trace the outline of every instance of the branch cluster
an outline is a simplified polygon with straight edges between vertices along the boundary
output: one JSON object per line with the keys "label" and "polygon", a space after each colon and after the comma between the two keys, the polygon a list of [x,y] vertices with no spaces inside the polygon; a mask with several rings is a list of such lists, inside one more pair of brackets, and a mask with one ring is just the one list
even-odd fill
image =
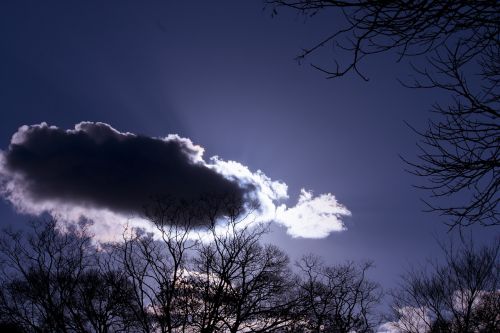
{"label": "branch cluster", "polygon": [[[389,52],[398,53],[398,62],[404,58],[423,58],[422,66],[413,66],[414,81],[402,83],[413,88],[440,90],[449,97],[449,103],[434,105],[435,116],[425,131],[417,131],[421,139],[419,146],[421,153],[417,162],[408,162],[412,173],[427,178],[428,183],[419,187],[430,190],[434,198],[428,205],[430,209],[451,217],[450,227],[474,224],[491,225],[500,225],[498,209],[500,176],[499,147],[500,130],[499,117],[500,41],[500,6],[498,1],[433,1],[321,0],[265,0],[266,5],[272,8],[274,14],[284,7],[293,9],[309,18],[321,12],[337,12],[339,20],[333,24],[337,27],[318,42],[303,50],[296,60],[301,61],[319,52],[327,43],[332,45],[335,65],[331,68],[323,65],[311,64],[330,78],[337,78],[354,71],[365,80],[369,80],[360,68],[362,61],[371,55]],[[463,199],[462,193],[467,194],[471,199]],[[451,205],[447,202],[461,202]]]}
{"label": "branch cluster", "polygon": [[[327,265],[317,256],[305,255],[292,267],[287,254],[274,245],[262,243],[262,237],[267,231],[266,226],[250,228],[244,224],[245,220],[231,215],[224,225],[213,224],[206,239],[193,239],[189,234],[190,228],[179,219],[189,217],[185,209],[166,210],[178,213],[151,221],[176,220],[173,224],[155,223],[159,233],[155,235],[137,230],[125,230],[122,242],[100,244],[88,233],[88,222],[69,226],[52,220],[32,225],[31,232],[5,231],[0,242],[0,329],[15,332],[44,332],[99,333],[122,332],[164,333],[193,332],[213,333],[224,332],[329,332],[333,333],[374,332],[381,319],[376,312],[382,297],[381,287],[366,276],[372,262]],[[500,308],[498,246],[476,249],[471,245],[457,251],[443,247],[445,262],[432,262],[427,266],[413,270],[404,277],[400,288],[392,293],[394,313],[390,322],[391,330],[400,333],[444,332],[494,332],[500,329],[499,312]]]}
{"label": "branch cluster", "polygon": [[[30,233],[6,232],[0,244],[1,271],[0,278],[0,322],[16,327],[23,332],[159,332],[163,333],[186,332],[216,333],[221,332],[302,332],[317,326],[318,319],[334,332],[347,332],[354,328],[368,332],[374,327],[369,306],[375,299],[378,288],[364,277],[369,266],[358,267],[351,263],[329,267],[315,263],[315,270],[329,273],[335,281],[321,281],[311,275],[295,273],[286,253],[274,245],[261,243],[268,230],[267,226],[249,224],[243,210],[227,208],[230,201],[218,201],[216,206],[205,200],[201,205],[157,199],[146,208],[146,214],[156,229],[155,234],[133,229],[125,230],[121,242],[98,244],[88,232],[88,224],[76,225],[61,231],[62,224],[50,221],[44,224],[35,224]],[[319,316],[314,312],[318,305],[315,297],[309,297],[308,292],[318,293],[328,289],[330,297],[320,302],[329,308]],[[201,218],[208,227],[201,238],[195,238],[193,226],[198,226]],[[221,222],[219,209],[229,212]]]}

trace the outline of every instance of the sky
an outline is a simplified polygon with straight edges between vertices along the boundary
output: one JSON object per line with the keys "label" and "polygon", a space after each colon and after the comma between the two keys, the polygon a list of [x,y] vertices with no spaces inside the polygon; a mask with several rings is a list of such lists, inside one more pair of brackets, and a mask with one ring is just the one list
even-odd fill
{"label": "sky", "polygon": [[[457,237],[457,231],[448,232],[443,217],[423,212],[426,193],[412,187],[423,181],[406,172],[401,156],[414,161],[418,153],[416,145],[418,137],[404,122],[421,129],[428,121],[431,103],[445,99],[437,91],[406,89],[397,80],[406,78],[410,66],[392,53],[372,57],[361,67],[370,80],[366,82],[355,74],[329,81],[306,61],[299,65],[294,59],[301,49],[312,45],[336,26],[328,11],[308,20],[284,9],[274,18],[261,1],[220,1],[119,1],[52,2],[3,1],[0,6],[0,134],[2,200],[0,204],[0,226],[19,225],[47,210],[54,210],[70,219],[79,214],[107,220],[107,234],[117,233],[110,221],[129,217],[139,210],[137,202],[146,195],[145,185],[171,187],[191,196],[206,190],[234,191],[239,199],[258,198],[263,204],[261,219],[275,220],[265,240],[276,244],[289,253],[293,261],[310,252],[323,256],[326,262],[332,264],[348,260],[374,260],[375,266],[370,275],[386,289],[396,287],[400,275],[413,263],[440,255],[437,241]],[[464,230],[480,243],[490,242],[496,236],[489,228],[473,227]],[[77,160],[90,169],[97,154],[102,162],[94,174],[70,169]],[[135,178],[120,189],[119,179],[109,181],[105,169]],[[333,64],[328,48],[313,60],[322,64]],[[28,156],[23,148],[36,147],[48,155]],[[62,153],[64,158],[47,160],[47,156]],[[21,170],[32,178],[16,177]],[[135,196],[123,194],[132,188]],[[131,155],[136,163],[127,163]]]}

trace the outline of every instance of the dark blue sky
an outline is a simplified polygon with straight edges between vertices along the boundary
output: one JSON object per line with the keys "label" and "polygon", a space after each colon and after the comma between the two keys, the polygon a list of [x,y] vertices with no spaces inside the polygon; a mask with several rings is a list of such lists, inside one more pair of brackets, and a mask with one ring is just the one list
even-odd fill
{"label": "dark blue sky", "polygon": [[[98,121],[107,123],[119,130],[151,136],[164,136],[174,132],[204,147],[206,157],[217,155],[226,160],[235,160],[254,170],[260,169],[271,178],[288,184],[291,204],[295,202],[302,187],[321,193],[330,192],[353,213],[345,220],[348,230],[322,239],[293,239],[279,226],[268,237],[296,258],[307,252],[319,253],[332,263],[348,259],[373,259],[377,265],[371,275],[386,287],[392,287],[409,263],[437,254],[436,238],[445,239],[449,236],[440,216],[421,212],[424,207],[420,200],[426,194],[411,187],[420,180],[406,173],[398,153],[412,160],[418,152],[415,144],[418,138],[403,122],[422,128],[430,115],[428,111],[432,102],[444,98],[436,92],[405,89],[397,82],[397,78],[405,78],[410,68],[406,62],[396,63],[396,54],[385,54],[368,59],[363,68],[370,79],[368,83],[353,74],[337,80],[327,80],[306,63],[300,66],[293,59],[303,47],[309,46],[327,33],[334,23],[327,12],[309,20],[286,11],[273,18],[260,1],[152,1],[147,3],[136,1],[34,2],[12,1],[0,3],[0,149],[7,149],[12,135],[21,126],[44,122],[66,129],[82,121]],[[17,214],[5,200],[0,203],[0,224],[5,225],[30,218]],[[465,230],[481,242],[494,238],[493,229],[472,228]],[[327,50],[314,60],[325,64],[332,63]]]}

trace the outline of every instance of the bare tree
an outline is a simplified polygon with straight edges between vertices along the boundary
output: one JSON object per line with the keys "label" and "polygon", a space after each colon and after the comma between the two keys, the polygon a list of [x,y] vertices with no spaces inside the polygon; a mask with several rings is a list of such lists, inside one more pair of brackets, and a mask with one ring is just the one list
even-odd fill
{"label": "bare tree", "polygon": [[[156,233],[126,229],[122,242],[102,244],[93,239],[87,230],[88,224],[61,224],[53,220],[46,223],[33,224],[32,232],[5,232],[0,244],[1,273],[0,278],[0,325],[27,332],[96,332],[100,333],[117,332],[201,332],[205,333],[226,332],[280,332],[325,326],[330,330],[367,332],[372,327],[371,309],[378,286],[366,280],[365,273],[370,265],[355,266],[351,263],[327,268],[311,257],[303,260],[302,271],[305,275],[301,281],[291,270],[288,256],[273,244],[262,244],[262,238],[268,231],[267,225],[251,223],[249,208],[227,198],[223,201],[211,197],[200,202],[189,202],[173,200],[155,200],[146,210],[146,215],[156,228]],[[201,232],[199,240],[194,240],[195,231]]]}
{"label": "bare tree", "polygon": [[2,317],[30,332],[43,332],[50,331],[54,332],[85,331],[84,324],[76,310],[72,307],[73,294],[79,279],[90,264],[89,259],[92,249],[85,226],[73,227],[65,233],[58,232],[56,220],[50,220],[45,223],[33,224],[33,232],[27,236],[19,232],[12,232],[6,231],[0,243],[0,250],[2,262],[1,280],[2,286],[0,296],[0,310]]}
{"label": "bare tree", "polygon": [[1,287],[0,296],[0,319],[24,332],[132,332],[136,326],[130,313],[131,289],[124,272],[117,269],[106,260],[107,255],[94,246],[91,236],[88,232],[88,223],[72,224],[63,224],[54,220],[33,222],[31,232],[21,232],[5,231],[0,242],[1,271],[0,280]]}
{"label": "bare tree", "polygon": [[140,328],[132,310],[135,305],[133,297],[133,290],[124,271],[112,268],[111,267],[115,265],[105,265],[101,265],[86,271],[81,276],[73,293],[72,307],[78,314],[80,321],[84,322],[85,332],[107,333],[110,332],[137,332]]}
{"label": "bare tree", "polygon": [[[266,4],[272,8],[275,15],[281,7],[291,8],[309,18],[320,12],[331,12],[336,27],[317,42],[304,49],[296,60],[302,61],[320,52],[326,44],[332,46],[335,63],[333,67],[311,63],[313,67],[321,71],[329,78],[336,78],[354,72],[364,79],[369,80],[360,67],[365,58],[375,54],[393,52],[398,53],[398,59],[424,57],[423,65],[419,67],[414,66],[415,81],[404,84],[415,88],[438,89],[450,96],[450,104],[433,106],[437,114],[424,132],[417,131],[421,137],[419,162],[409,162],[412,172],[431,181],[419,187],[430,190],[434,199],[428,204],[430,209],[451,217],[450,226],[465,226],[476,223],[484,225],[500,225],[498,212],[500,175],[499,148],[500,127],[499,122],[500,28],[500,7],[497,1],[445,1],[309,0],[265,0]],[[471,192],[471,199],[457,204],[448,204],[439,198],[453,197],[457,203],[458,193]]]}
{"label": "bare tree", "polygon": [[[430,120],[426,131],[416,131],[420,136],[421,140],[418,146],[420,150],[419,162],[406,162],[413,168],[409,171],[416,175],[425,177],[430,182],[419,187],[431,191],[434,200],[448,197],[453,199],[454,204],[442,204],[426,201],[429,209],[451,217],[450,226],[467,226],[475,223],[487,226],[500,224],[498,209],[500,180],[500,128],[499,115],[500,43],[494,46],[488,46],[488,51],[483,51],[479,76],[482,81],[480,88],[473,89],[478,83],[471,83],[463,72],[462,68],[465,55],[461,45],[457,45],[454,50],[447,49],[445,55],[438,53],[431,62],[435,74],[425,70],[419,72],[424,79],[413,83],[413,87],[422,88],[439,88],[452,94],[452,102],[446,106],[435,104],[432,110],[438,115],[435,120]],[[457,194],[468,191],[468,199],[461,199]]]}
{"label": "bare tree", "polygon": [[445,262],[441,263],[435,261],[429,262],[428,269],[422,268],[414,269],[404,276],[401,286],[398,291],[393,292],[395,319],[392,325],[396,327],[402,332],[414,333],[431,332],[456,332],[460,333],[479,332],[492,332],[500,330],[499,306],[500,300],[500,294],[498,290],[500,279],[500,264],[498,260],[499,245],[476,249],[471,242],[464,244],[459,250],[444,247]]}
{"label": "bare tree", "polygon": [[[292,286],[287,256],[275,246],[260,244],[261,237],[268,231],[263,226],[252,227],[248,221],[250,209],[254,209],[229,196],[220,197],[208,196],[189,201],[166,198],[156,199],[146,207],[146,215],[158,231],[154,234],[138,230],[126,231],[123,242],[114,244],[117,262],[125,271],[133,291],[135,317],[143,332],[183,332],[188,331],[211,332],[238,332],[245,328],[258,332],[268,332],[290,320],[286,315],[291,303],[287,295]],[[205,239],[193,240],[198,231]]]}
{"label": "bare tree", "polygon": [[194,259],[194,271],[191,277],[194,298],[192,303],[193,325],[198,328],[200,332],[237,332],[245,331],[258,332],[270,332],[284,326],[291,320],[290,311],[295,302],[290,291],[294,288],[293,277],[288,265],[289,261],[288,256],[275,246],[271,245],[262,245],[260,241],[262,236],[267,232],[267,228],[261,225],[254,227],[241,225],[244,221],[238,220],[234,217],[229,217],[229,222],[224,228],[211,228],[211,241],[207,243],[200,243],[197,255]]}
{"label": "bare tree", "polygon": [[366,277],[366,272],[373,264],[367,263],[358,266],[351,262],[333,266],[325,266],[319,257],[312,255],[302,257],[298,264],[303,279],[300,283],[302,307],[302,314],[301,319],[296,326],[303,329],[308,329],[313,332],[371,332],[377,323],[374,317],[374,306],[380,301],[381,293],[380,287]]}
{"label": "bare tree", "polygon": [[185,302],[186,298],[184,294],[186,290],[185,279],[187,270],[188,253],[197,243],[187,237],[195,225],[199,224],[201,216],[198,205],[186,201],[169,198],[156,198],[145,208],[145,215],[156,228],[156,235],[139,230],[125,230],[123,242],[115,244],[116,259],[125,270],[134,292],[135,305],[133,309],[143,332],[180,332],[185,330],[188,320],[189,313]]}

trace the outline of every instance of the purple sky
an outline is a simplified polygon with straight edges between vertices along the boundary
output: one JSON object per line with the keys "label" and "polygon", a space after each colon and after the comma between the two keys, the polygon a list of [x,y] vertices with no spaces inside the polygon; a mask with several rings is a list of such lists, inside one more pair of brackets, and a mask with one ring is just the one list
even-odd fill
{"label": "purple sky", "polygon": [[[371,276],[387,288],[394,287],[399,275],[412,263],[437,254],[436,240],[450,237],[441,217],[421,211],[424,207],[420,200],[426,194],[411,187],[420,181],[403,170],[405,166],[398,155],[412,159],[418,154],[415,144],[418,138],[403,122],[408,122],[417,128],[422,128],[430,115],[428,110],[433,102],[444,97],[435,92],[406,89],[397,82],[397,78],[407,78],[408,63],[396,63],[396,54],[387,54],[370,58],[362,67],[371,80],[367,83],[354,75],[335,80],[327,80],[306,63],[300,67],[293,59],[300,51],[325,35],[333,27],[331,17],[326,13],[310,20],[285,11],[273,19],[260,1],[228,1],[152,1],[146,6],[143,2],[123,1],[112,2],[88,1],[69,4],[65,1],[46,3],[17,1],[0,3],[0,149],[7,150],[12,136],[21,126],[46,122],[63,130],[71,129],[82,121],[103,122],[122,132],[129,132],[149,137],[165,137],[169,134],[177,134],[204,148],[205,161],[215,154],[225,161],[237,161],[254,172],[260,170],[273,180],[287,183],[290,200],[284,202],[289,208],[296,204],[302,187],[318,195],[330,193],[353,214],[343,219],[347,230],[319,239],[291,238],[283,225],[275,224],[269,239],[282,247],[294,258],[308,252],[320,254],[329,262],[371,259],[377,264]],[[12,204],[3,199],[0,203],[0,225],[6,225],[29,219],[29,215],[18,214]],[[493,229],[470,228],[465,231],[481,242],[487,242],[495,236]],[[324,64],[332,63],[326,50],[315,60]]]}

